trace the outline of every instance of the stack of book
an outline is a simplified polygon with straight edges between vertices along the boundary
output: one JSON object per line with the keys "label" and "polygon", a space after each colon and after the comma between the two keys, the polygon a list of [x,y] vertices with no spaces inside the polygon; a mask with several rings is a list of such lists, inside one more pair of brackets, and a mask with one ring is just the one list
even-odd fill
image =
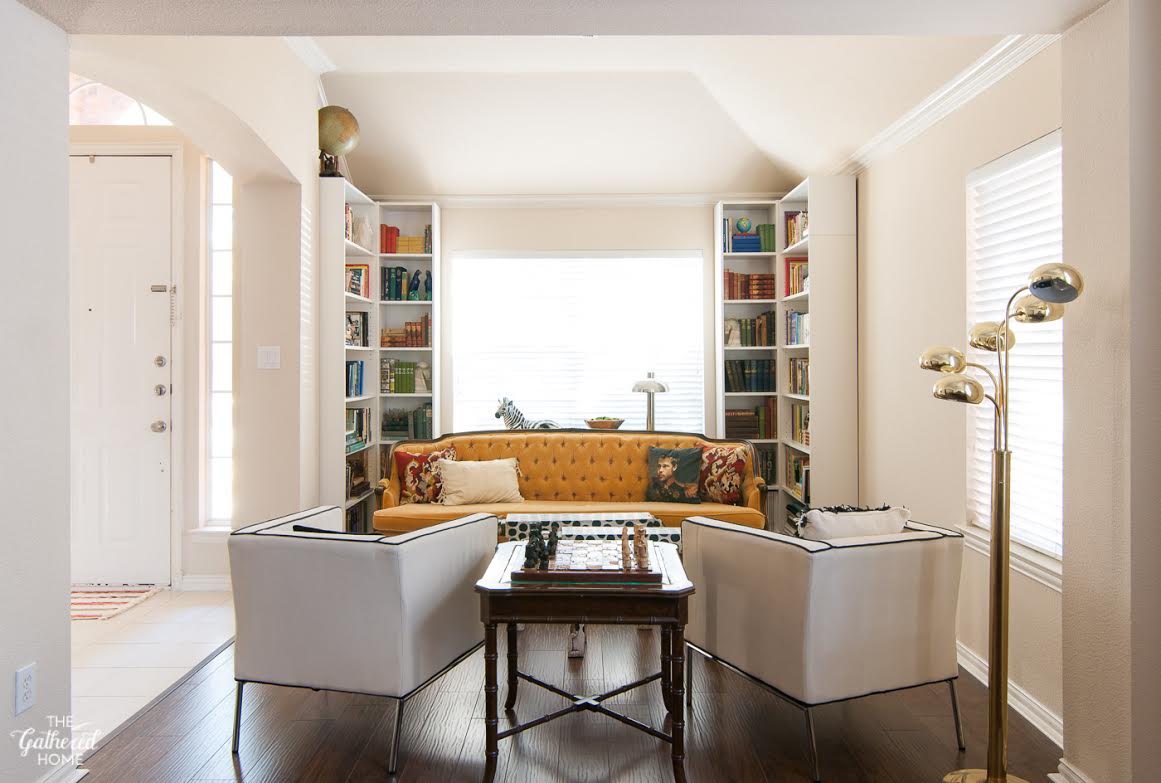
{"label": "stack of book", "polygon": [[777,439],[777,411],[775,398],[770,397],[763,404],[750,409],[730,409],[725,412],[726,438],[752,439]]}
{"label": "stack of book", "polygon": [[432,403],[425,403],[411,410],[400,409],[391,409],[383,412],[381,433],[383,441],[395,441],[409,439],[429,439],[433,438],[432,413]]}
{"label": "stack of book", "polygon": [[394,253],[398,252],[397,247],[398,239],[400,232],[399,228],[385,224],[380,224],[380,253]]}
{"label": "stack of book", "polygon": [[346,397],[350,398],[362,396],[363,392],[364,362],[361,360],[348,360],[346,363]]}
{"label": "stack of book", "polygon": [[762,249],[760,236],[756,233],[733,233],[730,238],[730,252],[740,253],[749,252],[760,252]]}
{"label": "stack of book", "polygon": [[756,448],[756,455],[757,464],[755,466],[755,474],[763,478],[768,486],[775,486],[777,481],[776,454],[776,450],[772,448]]}
{"label": "stack of book", "polygon": [[809,290],[808,275],[808,258],[793,258],[787,257],[785,261],[785,295],[789,296]]}
{"label": "stack of book", "polygon": [[424,236],[424,241],[423,252],[429,254],[433,252],[432,228],[431,224],[425,225]]}
{"label": "stack of book", "polygon": [[803,357],[793,357],[788,360],[787,391],[792,394],[809,396],[809,358]]}
{"label": "stack of book", "polygon": [[[754,318],[748,319],[726,319],[725,330],[727,337],[727,345],[732,345],[745,347],[752,346],[775,346],[774,311],[768,311]],[[731,342],[731,330],[737,330],[739,342],[735,343]]]}
{"label": "stack of book", "polygon": [[810,446],[809,422],[810,416],[808,404],[799,402],[791,404],[791,434],[792,440],[804,446]]}
{"label": "stack of book", "polygon": [[371,486],[366,467],[366,452],[359,453],[346,459],[346,498],[349,499],[357,497],[369,491]]}
{"label": "stack of book", "polygon": [[425,252],[425,240],[423,236],[399,236],[397,239],[397,249],[393,252],[409,254],[421,254]]}
{"label": "stack of book", "polygon": [[386,327],[381,329],[380,346],[384,348],[399,347],[431,347],[431,314],[424,314],[418,321],[406,321],[402,327]]}
{"label": "stack of book", "polygon": [[369,432],[368,423],[371,411],[367,408],[347,408],[346,413],[346,452],[350,453],[361,449],[367,445]]}
{"label": "stack of book", "polygon": [[789,211],[785,213],[786,235],[786,244],[788,247],[797,243],[806,238],[809,234],[808,213],[804,211]]}
{"label": "stack of book", "polygon": [[[425,362],[419,363],[384,357],[381,361],[381,394],[410,394],[430,391],[430,366]],[[417,383],[417,371],[422,371],[423,375]]]}
{"label": "stack of book", "polygon": [[790,491],[799,496],[803,502],[809,504],[810,496],[809,476],[810,466],[810,456],[790,449],[786,449],[785,487]]}
{"label": "stack of book", "polygon": [[796,346],[801,345],[808,345],[810,340],[810,313],[786,311],[786,345]]}
{"label": "stack of book", "polygon": [[725,364],[726,392],[769,392],[775,390],[774,361],[766,359],[746,359],[744,360],[727,360]]}
{"label": "stack of book", "polygon": [[751,299],[773,299],[776,294],[775,274],[771,273],[754,273],[750,274],[733,272],[727,269],[724,273],[724,286],[725,298],[730,300]]}
{"label": "stack of book", "polygon": [[756,229],[760,239],[760,250],[763,252],[774,252],[776,249],[776,226],[773,224],[758,224]]}
{"label": "stack of book", "polygon": [[[381,271],[382,301],[430,301],[432,297],[431,275],[430,271],[416,270],[412,272],[401,266],[384,267]],[[409,295],[413,277],[417,272],[420,276],[420,281],[413,295]]]}

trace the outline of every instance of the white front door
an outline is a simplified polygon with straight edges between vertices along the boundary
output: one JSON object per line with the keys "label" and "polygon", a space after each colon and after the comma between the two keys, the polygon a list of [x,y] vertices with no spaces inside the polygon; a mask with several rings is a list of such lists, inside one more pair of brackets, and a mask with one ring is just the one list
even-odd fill
{"label": "white front door", "polygon": [[172,158],[167,156],[73,156],[70,160],[70,291],[72,419],[71,510],[72,582],[79,584],[170,584],[171,300]]}

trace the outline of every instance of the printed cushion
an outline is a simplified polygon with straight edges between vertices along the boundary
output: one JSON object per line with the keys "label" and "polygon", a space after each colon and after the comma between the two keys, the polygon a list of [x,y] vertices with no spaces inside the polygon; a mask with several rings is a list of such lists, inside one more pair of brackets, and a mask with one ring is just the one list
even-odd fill
{"label": "printed cushion", "polygon": [[701,458],[699,496],[703,501],[735,505],[739,505],[742,500],[742,486],[748,452],[744,447],[728,446],[703,446]]}
{"label": "printed cushion", "polygon": [[397,473],[400,479],[401,493],[400,504],[415,503],[438,503],[441,497],[442,485],[439,472],[436,468],[440,460],[456,460],[456,452],[453,446],[424,454],[417,454],[396,450],[394,454]]}
{"label": "printed cushion", "polygon": [[650,501],[661,502],[700,503],[699,490],[702,451],[700,447],[681,449],[669,449],[650,447],[648,459],[649,483],[645,498]]}

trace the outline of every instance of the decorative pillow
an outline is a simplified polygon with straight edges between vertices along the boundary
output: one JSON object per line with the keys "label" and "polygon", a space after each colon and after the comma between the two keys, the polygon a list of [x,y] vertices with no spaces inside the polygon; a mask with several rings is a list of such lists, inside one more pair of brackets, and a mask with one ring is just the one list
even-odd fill
{"label": "decorative pillow", "polygon": [[702,448],[700,475],[699,497],[703,501],[736,505],[740,504],[742,499],[741,489],[747,458],[747,451],[744,447],[728,446],[708,446]]}
{"label": "decorative pillow", "polygon": [[518,465],[516,457],[485,461],[460,461],[444,460],[440,462],[437,469],[442,483],[442,493],[440,502],[444,505],[461,505],[479,503],[515,503],[523,501],[518,484]]}
{"label": "decorative pillow", "polygon": [[860,510],[841,512],[818,509],[811,509],[805,514],[801,530],[801,537],[813,540],[826,540],[862,536],[874,536],[901,533],[910,517],[910,511],[902,507],[891,507],[884,510]]}
{"label": "decorative pillow", "polygon": [[396,450],[394,454],[397,473],[400,477],[401,493],[400,503],[434,503],[439,502],[441,494],[440,474],[435,467],[443,460],[454,461],[457,455],[453,446],[424,454],[417,454]]}
{"label": "decorative pillow", "polygon": [[649,483],[645,498],[650,501],[690,503],[701,503],[698,493],[702,455],[702,449],[698,447],[683,449],[667,449],[650,447],[648,455]]}

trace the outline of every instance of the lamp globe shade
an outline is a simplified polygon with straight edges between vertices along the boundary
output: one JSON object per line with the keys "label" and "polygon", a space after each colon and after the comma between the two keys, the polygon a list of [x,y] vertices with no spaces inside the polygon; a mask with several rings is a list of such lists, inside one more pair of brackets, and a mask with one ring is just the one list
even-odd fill
{"label": "lamp globe shade", "polygon": [[353,114],[345,108],[337,105],[328,105],[318,110],[318,122],[319,150],[336,157],[345,156],[356,148],[359,140],[359,125]]}
{"label": "lamp globe shade", "polygon": [[1081,294],[1084,288],[1083,277],[1077,269],[1064,263],[1051,263],[1039,266],[1030,274],[1028,287],[1031,294],[1042,301],[1057,304],[1065,304],[1076,300]]}
{"label": "lamp globe shade", "polygon": [[997,352],[1013,348],[1016,343],[1016,336],[1014,332],[1003,327],[999,323],[991,321],[985,321],[972,326],[969,335],[969,342],[971,346],[984,351]]}
{"label": "lamp globe shade", "polygon": [[961,372],[965,366],[965,358],[962,352],[953,347],[944,345],[938,345],[930,347],[921,354],[919,361],[920,368],[926,370],[954,373]]}
{"label": "lamp globe shade", "polygon": [[1065,312],[1065,305],[1042,300],[1033,295],[1029,294],[1016,301],[1013,316],[1016,321],[1023,323],[1043,323],[1057,320],[1063,317]]}
{"label": "lamp globe shade", "polygon": [[975,379],[963,374],[951,373],[942,377],[934,384],[932,392],[936,399],[953,401],[970,404],[980,404],[987,396],[981,383]]}

